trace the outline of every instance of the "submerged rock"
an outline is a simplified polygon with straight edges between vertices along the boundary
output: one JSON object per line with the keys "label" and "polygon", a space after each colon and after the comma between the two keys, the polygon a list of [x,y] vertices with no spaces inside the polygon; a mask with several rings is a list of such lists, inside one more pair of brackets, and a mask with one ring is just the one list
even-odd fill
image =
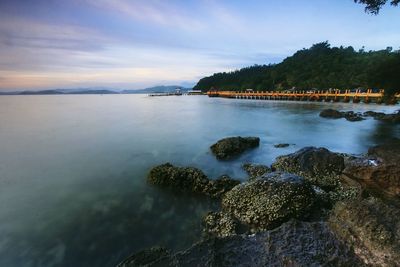
{"label": "submerged rock", "polygon": [[[190,248],[186,250],[167,257],[163,256],[147,264],[146,266],[238,266],[346,266],[361,266],[359,259],[331,233],[325,223],[317,222],[304,222],[290,221],[275,229],[253,235],[238,235],[221,238],[212,238],[204,240],[194,245]],[[128,267],[137,265],[127,265],[120,265]]]}
{"label": "submerged rock", "polygon": [[372,117],[377,120],[385,121],[386,122],[399,123],[400,121],[400,111],[396,111],[395,113],[390,114],[386,114],[382,112],[366,111],[363,115],[367,117]]}
{"label": "submerged rock", "polygon": [[279,172],[275,172],[266,174],[261,177],[235,187],[230,191],[226,193],[222,200],[222,207],[223,211],[234,216],[242,223],[250,227],[252,232],[271,229],[292,218],[300,218],[308,214],[313,206],[315,198],[314,190],[305,182],[303,178],[292,174]]}
{"label": "submerged rock", "polygon": [[222,139],[217,142],[210,147],[214,155],[219,159],[228,159],[238,155],[249,149],[253,148],[258,147],[260,142],[260,138],[256,137],[242,137],[230,137]]}
{"label": "submerged rock", "polygon": [[337,187],[339,180],[339,176],[344,168],[344,157],[325,148],[305,147],[294,153],[278,157],[272,165],[274,169],[293,173],[301,176],[313,184],[324,189],[331,190]]}
{"label": "submerged rock", "polygon": [[356,113],[352,111],[348,111],[346,112],[342,112],[345,119],[349,121],[355,122],[356,121],[360,121],[364,120],[364,119],[360,113]]}
{"label": "submerged rock", "polygon": [[400,123],[400,111],[390,114],[386,114],[382,112],[367,111],[363,113],[362,114],[357,112],[351,111],[342,112],[337,110],[331,109],[326,109],[322,111],[319,113],[320,117],[337,119],[342,118],[344,118],[349,121],[359,121],[364,120],[364,117],[372,117],[377,120],[394,123]]}
{"label": "submerged rock", "polygon": [[336,235],[346,243],[349,247],[353,247],[355,254],[363,260],[365,264],[375,266],[400,266],[400,209],[390,206],[375,198],[369,198],[361,201],[343,202],[338,202],[333,210],[329,220],[329,225]]}
{"label": "submerged rock", "polygon": [[275,144],[274,147],[277,148],[284,148],[289,146],[291,145],[286,143],[283,143],[279,144]]}
{"label": "submerged rock", "polygon": [[386,115],[386,114],[382,112],[367,111],[362,114],[367,117],[372,117],[376,119],[379,119]]}
{"label": "submerged rock", "polygon": [[241,182],[234,180],[227,176],[224,176],[216,180],[209,180],[205,174],[199,169],[191,167],[176,167],[169,163],[165,163],[151,169],[148,175],[148,182],[156,186],[164,187],[183,192],[201,193],[213,197],[221,197],[226,192]]}
{"label": "submerged rock", "polygon": [[387,122],[396,123],[400,123],[400,112],[396,112],[398,113],[388,114],[386,114],[383,116],[379,118],[381,120]]}
{"label": "submerged rock", "polygon": [[359,121],[364,120],[361,113],[356,113],[352,111],[350,111],[342,112],[337,110],[331,109],[325,109],[321,111],[319,115],[320,117],[337,119],[342,118],[344,118],[349,121]]}
{"label": "submerged rock", "polygon": [[242,165],[242,167],[246,172],[249,176],[250,179],[253,179],[263,175],[263,174],[271,172],[271,170],[268,166],[259,164],[246,163]]}
{"label": "submerged rock", "polygon": [[342,112],[339,111],[334,109],[325,109],[321,111],[319,115],[320,117],[329,118],[337,119],[342,118],[344,117],[342,113]]}

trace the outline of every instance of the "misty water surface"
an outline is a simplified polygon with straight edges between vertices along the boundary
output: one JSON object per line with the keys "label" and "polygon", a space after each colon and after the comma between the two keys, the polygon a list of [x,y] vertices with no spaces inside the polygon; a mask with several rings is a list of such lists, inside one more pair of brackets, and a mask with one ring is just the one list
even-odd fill
{"label": "misty water surface", "polygon": [[[362,111],[371,110],[391,112],[399,107],[357,104],[293,102],[221,99],[202,96],[149,97],[142,95],[65,95],[61,96],[0,96],[0,266],[112,266],[133,252],[156,245],[162,245],[175,250],[187,248],[201,235],[201,217],[209,210],[215,208],[215,204],[205,199],[175,194],[146,185],[146,174],[152,166],[166,162],[182,166],[193,166],[201,169],[212,178],[225,174],[245,181],[246,176],[239,166],[245,162],[271,164],[276,156],[293,152],[305,146],[324,146],[334,151],[358,154],[366,152],[368,147],[392,137],[400,137],[400,128],[370,119],[359,122],[349,122],[343,119],[333,120],[320,118],[317,113],[324,108],[331,107],[338,109]],[[219,162],[210,154],[209,146],[220,138],[237,135],[248,136],[260,136],[261,146],[232,161]],[[276,143],[287,143],[294,144],[287,148],[273,148]]]}

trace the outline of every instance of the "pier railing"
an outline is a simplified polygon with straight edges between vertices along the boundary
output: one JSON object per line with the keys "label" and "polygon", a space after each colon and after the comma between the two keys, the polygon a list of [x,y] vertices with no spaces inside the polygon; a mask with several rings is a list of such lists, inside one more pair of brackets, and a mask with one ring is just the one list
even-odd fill
{"label": "pier railing", "polygon": [[[281,92],[273,91],[210,91],[207,93],[209,97],[222,97],[226,98],[249,99],[276,100],[310,101],[343,102],[350,102],[357,103],[361,102],[368,103],[373,102],[378,103],[382,103],[384,94],[384,90],[380,90],[377,92],[373,92],[371,88],[363,92],[360,90],[343,90],[333,89],[335,90],[317,91],[285,91]],[[394,96],[398,99],[400,98],[400,94]]]}

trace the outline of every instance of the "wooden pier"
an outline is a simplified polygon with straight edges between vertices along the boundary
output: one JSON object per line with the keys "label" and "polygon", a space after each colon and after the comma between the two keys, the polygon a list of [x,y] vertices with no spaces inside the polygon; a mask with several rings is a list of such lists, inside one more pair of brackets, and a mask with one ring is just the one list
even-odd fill
{"label": "wooden pier", "polygon": [[[368,89],[365,93],[360,90],[353,91],[349,90],[306,91],[295,91],[291,92],[285,91],[283,92],[271,91],[208,91],[207,94],[210,97],[219,97],[241,99],[249,99],[272,100],[281,100],[304,101],[314,101],[337,102],[343,102],[347,103],[350,102],[357,103],[361,102],[368,103],[382,103],[384,94],[384,90],[379,90],[379,92],[373,92],[372,89]],[[400,98],[400,94],[395,96],[397,100]]]}

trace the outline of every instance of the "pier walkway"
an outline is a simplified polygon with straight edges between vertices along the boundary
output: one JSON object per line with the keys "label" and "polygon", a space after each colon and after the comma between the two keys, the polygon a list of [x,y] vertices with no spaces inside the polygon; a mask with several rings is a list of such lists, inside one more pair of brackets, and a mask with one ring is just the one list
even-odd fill
{"label": "pier walkway", "polygon": [[[250,99],[273,100],[282,100],[305,101],[345,102],[347,103],[351,101],[354,103],[364,102],[365,103],[382,103],[384,93],[384,89],[377,92],[373,92],[372,89],[368,89],[365,93],[360,90],[353,91],[349,90],[345,90],[309,91],[280,92],[272,91],[208,91],[207,94],[210,97],[218,97],[242,99]],[[395,96],[398,101],[400,97],[400,94]]]}

